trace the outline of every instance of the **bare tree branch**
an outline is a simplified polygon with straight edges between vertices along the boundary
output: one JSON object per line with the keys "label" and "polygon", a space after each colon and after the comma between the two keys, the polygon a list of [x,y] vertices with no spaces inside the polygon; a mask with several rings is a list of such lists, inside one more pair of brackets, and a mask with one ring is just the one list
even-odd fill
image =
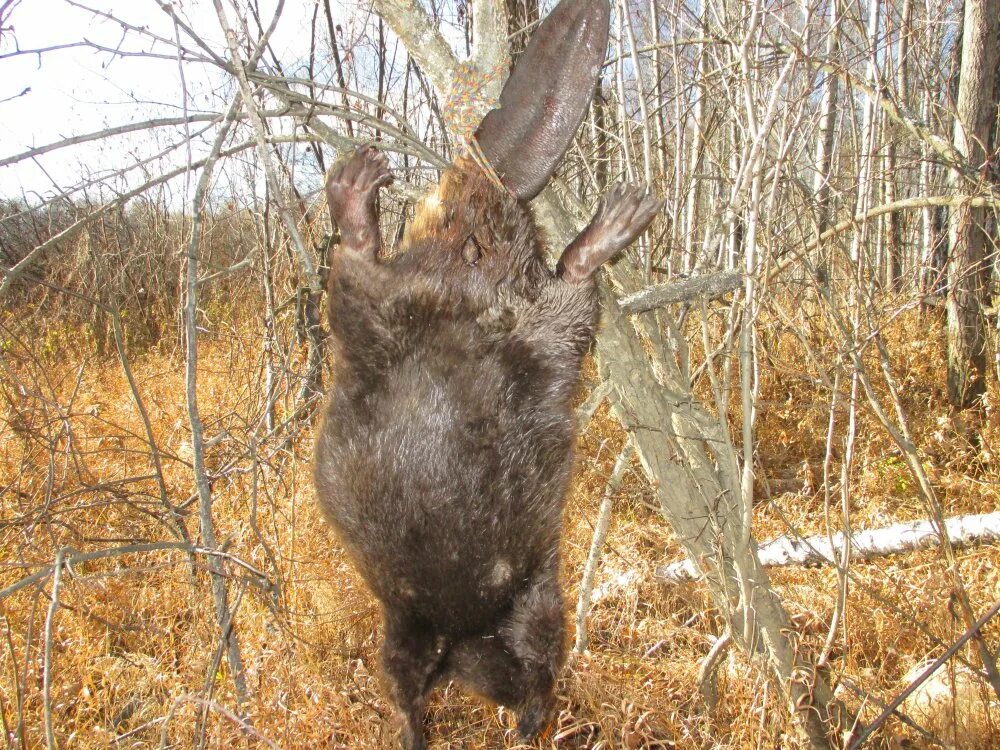
{"label": "bare tree branch", "polygon": [[416,0],[374,0],[374,5],[377,11],[389,24],[438,93],[442,94],[447,91],[458,63],[452,50],[437,29],[433,26],[424,9]]}

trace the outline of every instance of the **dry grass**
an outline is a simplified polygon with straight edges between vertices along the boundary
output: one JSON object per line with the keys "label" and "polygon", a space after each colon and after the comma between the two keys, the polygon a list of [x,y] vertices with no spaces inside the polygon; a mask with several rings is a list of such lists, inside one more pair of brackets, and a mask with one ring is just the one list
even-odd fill
{"label": "dry grass", "polygon": [[[260,444],[256,467],[245,456],[258,431],[261,385],[258,331],[252,323],[204,338],[199,396],[209,437],[226,433],[209,451],[210,469],[237,465],[214,480],[215,520],[226,549],[280,580],[280,598],[260,588],[233,566],[229,583],[251,694],[248,732],[221,709],[236,710],[232,681],[217,657],[218,639],[203,559],[193,571],[185,554],[156,551],[82,564],[65,573],[53,625],[52,686],[53,725],[60,748],[143,748],[156,746],[230,748],[266,746],[263,736],[281,748],[392,748],[390,715],[376,678],[379,613],[315,512],[310,475],[312,432],[305,428],[289,445]],[[671,530],[653,508],[653,495],[635,464],[623,482],[597,583],[628,569],[640,571],[639,583],[616,589],[597,605],[590,621],[591,651],[570,663],[561,685],[558,724],[544,748],[796,748],[783,702],[757,666],[732,650],[719,673],[719,705],[709,716],[698,700],[697,672],[721,624],[698,585],[665,589],[652,582],[652,568],[682,555]],[[57,548],[94,549],[167,539],[141,424],[117,361],[94,357],[75,327],[48,329],[26,346],[12,317],[3,326],[6,362],[0,430],[0,556],[3,587],[53,559]],[[950,642],[961,634],[942,557],[926,551],[855,566],[845,634],[835,641],[830,666],[832,678],[887,701],[906,684],[907,675],[940,652],[932,637]],[[941,333],[936,323],[913,315],[888,332],[917,440],[950,513],[996,510],[1000,473],[991,445],[1000,445],[1000,418],[991,412],[982,427],[983,447],[973,447],[948,420],[942,390]],[[803,371],[780,363],[767,371],[760,418],[758,536],[786,534],[788,521],[805,534],[825,531],[822,494],[806,478],[820,475],[829,404]],[[44,746],[42,633],[52,591],[48,581],[2,600],[4,637],[0,641],[0,703],[9,743],[21,732],[28,747]],[[133,362],[164,458],[166,488],[176,503],[194,495],[181,363],[164,343]],[[912,717],[948,741],[970,748],[998,747],[1000,709],[981,681],[961,665],[932,682],[906,705]],[[870,526],[925,515],[901,460],[876,422],[862,409],[852,522]],[[572,603],[606,477],[625,436],[603,408],[581,436],[578,477],[566,511],[564,582]],[[517,748],[511,717],[446,687],[436,692],[428,715],[434,748]],[[836,600],[837,576],[828,569],[784,569],[771,574],[797,626],[801,648],[819,653]],[[961,571],[980,610],[1000,598],[999,547],[960,552]],[[876,742],[885,747],[923,747],[920,736],[893,720]],[[842,687],[838,693],[867,719],[879,710]],[[793,341],[778,340],[774,362],[792,362]],[[987,629],[987,641],[997,649],[1000,624]],[[196,508],[189,504],[188,529],[197,531]]]}

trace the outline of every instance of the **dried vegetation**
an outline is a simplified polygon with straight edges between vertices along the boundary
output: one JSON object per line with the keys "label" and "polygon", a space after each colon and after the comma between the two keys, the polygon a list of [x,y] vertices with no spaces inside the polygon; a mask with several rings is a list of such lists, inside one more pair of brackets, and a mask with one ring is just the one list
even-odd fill
{"label": "dried vegetation", "polygon": [[[216,531],[224,553],[249,565],[227,564],[231,606],[247,672],[249,703],[239,708],[219,645],[204,556],[166,549],[133,552],[65,567],[53,608],[53,581],[47,577],[2,599],[0,705],[8,747],[44,746],[48,688],[52,731],[58,747],[180,747],[391,748],[392,723],[378,687],[376,657],[380,626],[377,609],[316,512],[309,473],[314,422],[270,432],[262,428],[264,364],[259,350],[264,328],[251,298],[236,307],[222,294],[205,304],[199,396],[209,447]],[[114,353],[97,354],[90,323],[28,294],[21,309],[3,312],[0,444],[0,586],[9,586],[52,562],[58,549],[89,551],[177,540],[162,506],[143,426],[122,368]],[[623,480],[597,579],[598,586],[635,571],[626,585],[606,585],[590,619],[590,651],[571,660],[562,684],[559,720],[544,748],[717,748],[796,747],[785,705],[762,670],[737,649],[727,651],[717,675],[718,705],[707,711],[699,691],[699,668],[721,628],[700,585],[664,587],[653,581],[653,567],[682,555],[637,464]],[[784,568],[770,573],[794,620],[798,647],[819,656],[844,702],[869,720],[931,659],[963,632],[941,553],[928,550],[853,566],[843,628],[826,644],[839,586],[833,570]],[[830,405],[793,337],[776,333],[763,367],[758,426],[756,533],[762,541],[787,532],[826,533],[829,514],[820,482]],[[988,408],[976,447],[949,418],[944,389],[943,332],[938,312],[909,309],[884,330],[917,443],[949,514],[995,510],[1000,492],[1000,412]],[[175,320],[160,318],[165,336],[131,345],[131,363],[162,457],[164,487],[195,537],[197,524],[181,354]],[[1000,708],[986,683],[974,674],[975,655],[967,648],[945,668],[908,700],[902,710],[945,743],[964,748],[1000,747]],[[878,422],[861,408],[851,498],[852,524],[865,527],[927,516],[903,463]],[[580,436],[578,477],[566,511],[564,582],[572,602],[605,483],[625,436],[604,405]],[[517,747],[511,717],[448,688],[436,692],[429,714],[433,747]],[[961,551],[959,560],[972,602],[1000,599],[999,547]],[[877,735],[875,747],[931,747],[928,739],[894,719]],[[1000,624],[984,630],[988,643],[1000,641]]]}

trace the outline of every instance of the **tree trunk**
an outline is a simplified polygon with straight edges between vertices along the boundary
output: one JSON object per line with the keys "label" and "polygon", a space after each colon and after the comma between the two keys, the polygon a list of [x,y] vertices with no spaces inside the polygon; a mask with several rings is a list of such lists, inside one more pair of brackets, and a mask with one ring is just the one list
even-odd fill
{"label": "tree trunk", "polygon": [[[696,45],[698,60],[698,76],[691,82],[693,102],[691,121],[690,152],[688,159],[690,175],[696,175],[701,167],[705,145],[705,136],[706,125],[711,113],[705,110],[711,105],[706,100],[703,84],[708,69],[706,45]],[[699,212],[701,201],[702,180],[692,179],[686,186],[686,195],[683,219],[683,235],[684,243],[682,267],[686,273],[694,266],[692,260],[696,253],[697,234],[700,227]],[[699,10],[699,23],[704,27],[708,11],[703,0]],[[679,163],[683,161],[684,155],[680,152],[675,156]]]}
{"label": "tree trunk", "polygon": [[[816,170],[813,183],[817,213],[817,224],[818,234],[822,234],[831,224],[833,213],[830,187],[832,154],[834,147],[835,123],[839,97],[839,77],[832,73],[827,73],[823,85],[823,90],[820,108],[819,128],[815,148],[815,158]],[[836,59],[839,53],[840,21],[841,15],[839,6],[840,0],[830,0],[830,28],[825,47],[825,58],[832,61]],[[814,263],[819,280],[823,283],[828,277],[830,261],[825,245],[817,245]]]}
{"label": "tree trunk", "polygon": [[[904,260],[903,239],[904,231],[902,214],[891,213],[886,217],[887,243],[886,272],[885,284],[886,288],[899,292],[902,277]],[[908,67],[909,44],[912,31],[912,18],[913,0],[904,0],[898,34],[896,62],[896,95],[903,103],[908,105],[909,72]],[[886,168],[885,201],[891,203],[898,199],[903,191],[904,181],[898,175],[897,146],[898,125],[887,122],[885,126],[886,146]]]}
{"label": "tree trunk", "polygon": [[830,715],[839,709],[830,687],[792,647],[790,620],[757,558],[754,540],[746,537],[741,488],[741,474],[732,440],[719,422],[690,393],[688,384],[669,356],[657,359],[662,385],[649,365],[643,343],[609,290],[603,289],[604,325],[596,343],[601,376],[614,384],[613,408],[617,417],[632,435],[641,465],[655,488],[662,510],[691,559],[697,560],[718,611],[725,619],[737,643],[750,654],[765,657],[785,694],[789,711],[798,720],[811,749],[832,747],[827,732],[832,732],[840,717]]}
{"label": "tree trunk", "polygon": [[[955,409],[966,409],[980,402],[986,391],[986,322],[983,313],[989,278],[987,259],[989,240],[985,227],[986,211],[959,205],[950,211],[949,224],[948,292],[946,301],[948,349],[947,353],[949,401]],[[987,160],[986,146],[989,142],[996,118],[996,109],[992,97],[998,61],[998,24],[1000,17],[996,2],[989,0],[965,0],[961,64],[953,140],[955,149],[974,167],[981,168]],[[953,169],[951,177],[956,194],[970,190],[963,176]]]}

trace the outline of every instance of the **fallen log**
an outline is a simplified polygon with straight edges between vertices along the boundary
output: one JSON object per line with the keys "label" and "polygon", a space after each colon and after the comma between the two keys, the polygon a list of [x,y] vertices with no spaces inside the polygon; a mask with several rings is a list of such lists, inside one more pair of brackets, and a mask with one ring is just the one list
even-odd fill
{"label": "fallen log", "polygon": [[[929,520],[893,524],[883,528],[854,532],[850,538],[852,560],[865,560],[887,555],[932,547],[940,544],[939,535]],[[822,535],[808,537],[783,536],[761,545],[757,553],[761,564],[766,567],[835,564],[845,541],[843,532],[830,537]],[[946,519],[945,527],[952,545],[957,548],[983,543],[1000,542],[1000,512],[962,516]],[[700,579],[690,558],[657,568],[654,578],[663,583],[675,584]]]}

